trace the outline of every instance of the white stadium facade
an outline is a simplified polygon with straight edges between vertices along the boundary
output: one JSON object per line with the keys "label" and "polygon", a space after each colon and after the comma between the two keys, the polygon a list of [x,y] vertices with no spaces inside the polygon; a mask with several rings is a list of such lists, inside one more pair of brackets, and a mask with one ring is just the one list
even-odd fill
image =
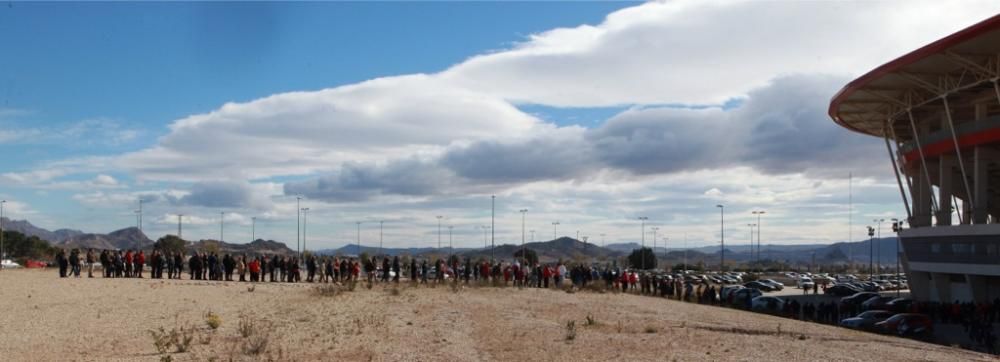
{"label": "white stadium facade", "polygon": [[991,301],[1000,296],[1000,83],[1000,14],[904,55],[871,71],[846,85],[831,101],[828,115],[838,124],[856,132],[884,139],[888,154],[906,210],[909,227],[900,231],[902,265],[908,277],[913,298],[922,301]]}

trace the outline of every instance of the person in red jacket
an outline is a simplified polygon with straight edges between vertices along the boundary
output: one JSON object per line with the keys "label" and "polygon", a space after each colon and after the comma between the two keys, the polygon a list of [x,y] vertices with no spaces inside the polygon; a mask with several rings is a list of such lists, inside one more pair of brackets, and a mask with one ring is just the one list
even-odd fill
{"label": "person in red jacket", "polygon": [[128,250],[125,255],[124,258],[125,273],[125,277],[132,277],[133,267],[133,255],[132,250]]}
{"label": "person in red jacket", "polygon": [[250,275],[250,281],[253,282],[257,282],[258,280],[260,269],[260,264],[258,258],[253,258],[249,265]]}
{"label": "person in red jacket", "polygon": [[141,249],[134,258],[134,269],[135,273],[138,278],[142,278],[142,272],[145,264],[145,255]]}
{"label": "person in red jacket", "polygon": [[542,272],[543,284],[544,288],[549,288],[549,279],[551,278],[552,274],[551,268],[547,265],[543,268]]}

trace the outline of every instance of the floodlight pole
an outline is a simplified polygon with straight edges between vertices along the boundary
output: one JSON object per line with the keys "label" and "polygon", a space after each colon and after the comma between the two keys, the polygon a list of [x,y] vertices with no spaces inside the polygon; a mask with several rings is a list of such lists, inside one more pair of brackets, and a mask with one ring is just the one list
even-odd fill
{"label": "floodlight pole", "polygon": [[725,260],[724,256],[725,252],[724,245],[724,205],[719,204],[715,205],[720,209],[720,244],[721,242],[720,251],[720,272],[725,271],[724,260]]}
{"label": "floodlight pole", "polygon": [[522,215],[522,259],[526,260],[525,237],[525,227],[526,213],[529,211],[526,209],[522,209],[518,211],[520,211]]}
{"label": "floodlight pole", "polygon": [[255,240],[255,227],[256,217],[253,217],[251,218],[252,222],[251,234],[251,238],[250,242],[256,241]]}
{"label": "floodlight pole", "polygon": [[638,218],[641,222],[641,243],[640,254],[639,254],[641,262],[641,269],[645,271],[645,259],[642,254],[642,250],[643,250],[645,246],[644,241],[645,243],[645,234],[644,229],[645,221],[648,220],[648,217],[643,216]]}
{"label": "floodlight pole", "polygon": [[306,246],[307,232],[307,213],[311,209],[307,207],[301,209],[302,213],[302,253],[306,252],[307,248]]}
{"label": "floodlight pole", "polygon": [[4,260],[5,256],[3,228],[3,206],[8,201],[4,200],[0,200],[0,269],[3,269],[3,265],[2,261]]}
{"label": "floodlight pole", "polygon": [[224,212],[220,212],[220,243],[225,241],[224,240],[224,216],[225,212],[223,211]]}

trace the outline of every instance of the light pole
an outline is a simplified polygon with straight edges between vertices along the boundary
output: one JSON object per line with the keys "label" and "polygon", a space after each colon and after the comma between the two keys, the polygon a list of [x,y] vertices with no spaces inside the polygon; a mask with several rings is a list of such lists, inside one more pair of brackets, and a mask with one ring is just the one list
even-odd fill
{"label": "light pole", "polygon": [[142,231],[142,207],[144,200],[140,197],[138,200],[139,204],[138,217],[138,225],[139,231]]}
{"label": "light pole", "polygon": [[557,226],[561,224],[560,223],[559,221],[554,221],[553,223],[552,221],[553,229],[553,239],[554,241],[557,237]]}
{"label": "light pole", "polygon": [[136,217],[136,224],[138,229],[139,222],[140,216],[139,218],[140,212],[139,210],[133,210],[134,213]]}
{"label": "light pole", "polygon": [[379,252],[380,254],[384,254],[383,243],[383,228],[384,220],[380,220],[379,223],[379,232],[380,230],[379,237]]}
{"label": "light pole", "polygon": [[220,243],[225,241],[224,240],[224,218],[225,212],[223,211],[224,212],[220,212]]}
{"label": "light pole", "polygon": [[[761,227],[761,215],[765,214],[766,212],[762,210],[758,210],[756,211],[752,211],[752,215],[753,214],[757,216],[757,222],[755,226],[757,227],[757,261],[759,262],[760,257],[761,241],[760,233]],[[752,249],[752,244],[751,247]]]}
{"label": "light pole", "polygon": [[251,237],[251,242],[255,241],[255,227],[256,217],[252,217],[251,220],[252,220]]}
{"label": "light pole", "polygon": [[4,241],[3,228],[3,207],[7,200],[0,200],[0,269],[3,269],[2,262],[5,257]]}
{"label": "light pole", "polygon": [[522,256],[521,254],[522,259],[526,260],[525,237],[525,227],[526,213],[529,211],[526,209],[520,209],[519,211],[522,215]]}
{"label": "light pole", "polygon": [[491,264],[495,264],[495,200],[496,196],[491,194]]}
{"label": "light pole", "polygon": [[652,251],[652,255],[654,256],[654,260],[656,255],[655,253],[655,250],[657,246],[657,233],[660,228],[658,227],[652,227],[653,235],[653,241],[654,245]]}
{"label": "light pole", "polygon": [[[750,242],[751,260],[753,260],[759,263],[759,260],[754,258],[754,246],[753,239],[754,231],[753,233],[754,227],[758,224],[754,224],[750,223],[746,225],[750,228],[750,234],[749,232],[750,238]],[[759,240],[758,238],[758,242],[759,244]]]}
{"label": "light pole", "polygon": [[644,240],[645,242],[645,234],[644,227],[645,223],[648,219],[648,217],[643,216],[638,218],[641,222],[641,242],[642,240],[640,251],[641,266],[644,271],[645,269],[645,259],[643,256],[642,250],[645,248]]}
{"label": "light pole", "polygon": [[535,230],[530,230],[531,238],[531,240],[534,244],[535,240]]}
{"label": "light pole", "polygon": [[453,226],[451,225],[448,226],[449,232],[449,248],[450,254],[454,254],[453,247]]}
{"label": "light pole", "polygon": [[892,220],[893,221],[892,228],[893,232],[896,233],[896,262],[896,284],[897,298],[901,297],[900,296],[900,291],[902,287],[900,275],[900,255],[899,251],[900,247],[900,240],[899,233],[902,229],[902,222],[894,217]]}
{"label": "light pole", "polygon": [[357,227],[357,255],[360,261],[361,255],[361,249],[360,230],[360,226],[362,222],[361,221],[357,221],[356,223]]}
{"label": "light pole", "polygon": [[439,215],[436,217],[438,221],[438,240],[437,251],[440,252],[441,246],[441,219],[444,217]]}
{"label": "light pole", "polygon": [[182,220],[183,214],[179,214],[177,215],[178,223],[178,230],[177,234],[178,238],[182,239],[183,241],[182,232]]}
{"label": "light pole", "polygon": [[482,227],[484,234],[484,250],[489,247],[488,241],[488,237],[489,231],[491,227],[487,225],[483,225]]}
{"label": "light pole", "polygon": [[605,240],[605,235],[607,234],[602,233],[600,234],[602,243],[602,247],[603,249],[606,245]]}
{"label": "light pole", "polygon": [[721,243],[720,250],[720,272],[725,271],[724,262],[725,259],[724,256],[725,251],[724,246],[724,205],[719,204],[715,206],[720,209],[720,245]]}
{"label": "light pole", "polygon": [[300,202],[302,198],[301,196],[297,196],[296,199],[297,222],[296,241],[296,250],[299,255],[299,258],[301,258],[300,234],[301,230],[301,225],[300,221],[301,213]]}
{"label": "light pole", "polygon": [[306,243],[307,237],[307,214],[310,208],[306,207],[301,209],[302,213],[302,250],[303,256],[307,249]]}
{"label": "light pole", "polygon": [[[881,248],[876,248],[876,260],[877,260],[876,264],[879,269],[878,274],[881,274],[881,259],[880,252]],[[880,238],[881,227],[881,223],[885,221],[884,219],[874,219],[873,222],[878,224],[877,225],[877,233],[876,238]]]}
{"label": "light pole", "polygon": [[868,232],[870,239],[870,275],[869,280],[872,281],[874,280],[873,275],[874,277],[874,258],[873,260],[874,252],[874,240],[875,230],[872,226],[867,226]]}

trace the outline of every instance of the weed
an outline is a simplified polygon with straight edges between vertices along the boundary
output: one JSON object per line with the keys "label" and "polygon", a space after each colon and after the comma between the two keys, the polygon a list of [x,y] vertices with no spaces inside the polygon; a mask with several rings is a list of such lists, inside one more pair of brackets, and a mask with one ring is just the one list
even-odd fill
{"label": "weed", "polygon": [[616,329],[619,334],[623,332],[624,327],[622,322],[620,321],[618,321],[617,324]]}
{"label": "weed", "polygon": [[200,335],[199,335],[198,339],[199,343],[203,345],[207,345],[211,343],[213,337],[213,333],[205,333]]}
{"label": "weed", "polygon": [[588,314],[586,317],[586,325],[588,326],[592,326],[597,325],[597,321],[594,319],[592,315]]}
{"label": "weed", "polygon": [[645,333],[650,334],[654,334],[659,332],[658,328],[654,326],[646,326],[644,330]]}
{"label": "weed", "polygon": [[175,348],[177,353],[183,353],[188,351],[191,344],[194,339],[194,335],[195,329],[192,327],[188,327],[186,328],[182,327],[179,329],[175,329],[171,331],[172,342]]}
{"label": "weed", "polygon": [[253,336],[244,340],[242,348],[244,354],[254,356],[259,355],[266,352],[267,348],[270,343],[270,333],[260,333]]}
{"label": "weed", "polygon": [[210,311],[205,314],[205,322],[207,326],[214,330],[218,329],[222,323],[222,317]]}
{"label": "weed", "polygon": [[567,341],[571,341],[575,340],[576,336],[576,326],[575,321],[569,321],[566,326],[566,331],[565,340]]}
{"label": "weed", "polygon": [[238,330],[241,336],[246,339],[253,335],[256,330],[256,322],[249,316],[245,314],[242,314],[238,323]]}
{"label": "weed", "polygon": [[334,284],[325,284],[314,287],[314,291],[318,296],[325,297],[333,297],[342,293],[342,287]]}
{"label": "weed", "polygon": [[166,332],[163,327],[159,327],[158,330],[150,330],[149,332],[153,339],[154,346],[159,354],[166,353],[169,349],[172,343],[171,340],[170,333]]}
{"label": "weed", "polygon": [[160,361],[163,362],[173,362],[173,359],[171,355],[165,355],[160,357]]}

